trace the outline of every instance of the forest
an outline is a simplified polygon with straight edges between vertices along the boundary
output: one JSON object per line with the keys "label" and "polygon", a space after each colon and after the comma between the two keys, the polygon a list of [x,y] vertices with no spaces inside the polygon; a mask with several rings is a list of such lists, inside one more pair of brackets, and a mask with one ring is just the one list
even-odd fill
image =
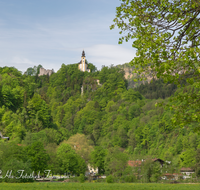
{"label": "forest", "polygon": [[[154,79],[149,83],[145,83],[135,88],[128,86],[128,82],[124,76],[124,71],[123,67],[105,66],[99,71],[90,62],[89,67],[92,73],[78,71],[78,64],[67,65],[63,64],[59,70],[51,75],[38,76],[41,65],[32,68],[28,68],[24,74],[20,71],[13,67],[0,67],[0,131],[3,137],[9,137],[9,139],[0,138],[0,168],[4,176],[7,170],[13,170],[13,175],[18,175],[16,171],[24,169],[27,173],[31,173],[31,171],[44,173],[45,170],[51,170],[53,175],[69,173],[78,176],[85,173],[88,164],[99,168],[99,174],[111,175],[115,177],[122,178],[125,176],[132,176],[132,180],[136,179],[134,170],[127,164],[129,160],[150,160],[154,158],[159,158],[165,161],[170,161],[170,165],[164,170],[160,171],[157,165],[146,164],[142,170],[143,174],[142,177],[144,182],[156,182],[163,172],[174,173],[179,173],[181,167],[189,167],[195,169],[195,176],[200,176],[200,137],[198,131],[199,122],[195,122],[184,126],[174,125],[171,119],[174,113],[170,106],[172,105],[171,98],[190,89],[189,83],[183,87],[179,87],[172,83],[165,83],[160,79]],[[14,181],[17,179],[11,179],[5,178],[0,181]],[[154,106],[160,102],[163,106]],[[81,88],[83,85],[83,94],[81,94]],[[100,84],[96,83],[99,79]],[[19,179],[25,181],[28,179]]]}

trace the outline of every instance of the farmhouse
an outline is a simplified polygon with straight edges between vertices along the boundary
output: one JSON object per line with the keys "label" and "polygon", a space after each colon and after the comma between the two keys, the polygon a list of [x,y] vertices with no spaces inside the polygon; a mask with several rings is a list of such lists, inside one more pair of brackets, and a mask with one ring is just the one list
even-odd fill
{"label": "farmhouse", "polygon": [[181,168],[180,172],[181,170],[181,174],[182,174],[184,179],[189,178],[191,178],[192,174],[195,172],[194,169],[188,168],[182,167],[184,168]]}
{"label": "farmhouse", "polygon": [[[142,160],[131,161],[131,160],[128,161],[128,165],[132,167],[141,167],[142,163],[146,161],[142,159]],[[162,160],[158,158],[159,159],[156,158],[151,160],[153,161],[151,162],[159,162],[161,166],[162,168],[164,163],[166,163]]]}

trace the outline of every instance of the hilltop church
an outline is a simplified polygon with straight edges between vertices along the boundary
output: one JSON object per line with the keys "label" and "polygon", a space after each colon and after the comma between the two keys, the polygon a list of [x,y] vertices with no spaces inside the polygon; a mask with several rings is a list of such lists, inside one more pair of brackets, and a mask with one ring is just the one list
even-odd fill
{"label": "hilltop church", "polygon": [[90,72],[90,69],[88,69],[88,64],[85,58],[85,54],[84,49],[82,53],[81,61],[80,61],[78,66],[79,70],[85,72],[86,71]]}
{"label": "hilltop church", "polygon": [[[85,57],[85,53],[83,49],[82,53],[81,60],[78,65],[78,69],[83,72],[88,71],[86,72],[90,72],[90,69],[88,69],[88,65],[87,61]],[[40,76],[45,75],[49,75],[49,76],[54,73],[53,69],[51,70],[47,70],[41,67],[40,70],[39,74],[37,75]]]}

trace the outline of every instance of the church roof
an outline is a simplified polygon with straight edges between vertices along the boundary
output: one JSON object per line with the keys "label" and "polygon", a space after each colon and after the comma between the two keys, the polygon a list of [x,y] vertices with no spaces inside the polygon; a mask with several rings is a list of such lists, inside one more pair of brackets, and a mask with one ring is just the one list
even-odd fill
{"label": "church roof", "polygon": [[83,49],[82,53],[82,57],[85,57],[85,53]]}
{"label": "church roof", "polygon": [[[85,64],[88,64],[87,60],[85,60]],[[81,60],[80,62],[77,64],[81,64]]]}

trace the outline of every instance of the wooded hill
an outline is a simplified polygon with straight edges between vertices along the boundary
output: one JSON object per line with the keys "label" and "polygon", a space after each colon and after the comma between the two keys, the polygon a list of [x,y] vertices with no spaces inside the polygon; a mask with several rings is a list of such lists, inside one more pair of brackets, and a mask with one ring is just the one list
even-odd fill
{"label": "wooded hill", "polygon": [[[50,76],[46,75],[38,77],[39,67],[35,67],[35,73],[27,72],[24,74],[12,67],[6,67],[0,68],[0,130],[4,136],[9,137],[9,142],[5,139],[1,139],[0,160],[0,168],[5,170],[15,163],[23,165],[37,172],[46,168],[51,169],[53,173],[62,173],[71,172],[77,174],[84,173],[87,163],[99,167],[100,173],[112,174],[120,176],[126,169],[128,160],[144,159],[148,157],[156,157],[165,160],[172,161],[172,171],[178,171],[180,167],[194,167],[198,174],[200,161],[200,136],[195,131],[199,123],[196,123],[182,128],[172,125],[171,118],[173,114],[171,110],[163,107],[155,107],[156,103],[163,102],[170,105],[169,97],[173,95],[175,91],[179,92],[185,89],[179,89],[173,84],[166,84],[161,80],[154,80],[150,83],[143,84],[136,88],[128,88],[128,82],[124,76],[124,69],[117,67],[103,67],[100,72],[95,69],[94,65],[90,64],[93,71],[92,73],[78,71],[78,64],[67,65],[63,64],[56,74],[55,72]],[[81,88],[82,84],[84,88],[84,92],[81,96]],[[40,165],[39,163],[42,157],[44,161]],[[100,85],[97,84],[97,79],[100,80]]]}

